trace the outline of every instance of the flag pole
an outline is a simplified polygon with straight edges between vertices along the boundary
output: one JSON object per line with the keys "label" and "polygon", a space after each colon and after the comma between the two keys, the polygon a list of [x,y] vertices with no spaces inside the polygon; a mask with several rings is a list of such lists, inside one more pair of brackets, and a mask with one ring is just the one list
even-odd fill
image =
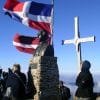
{"label": "flag pole", "polygon": [[51,5],[52,3],[53,7],[51,14],[52,21],[51,22],[51,45],[53,45],[53,39],[54,27],[54,0],[52,0]]}

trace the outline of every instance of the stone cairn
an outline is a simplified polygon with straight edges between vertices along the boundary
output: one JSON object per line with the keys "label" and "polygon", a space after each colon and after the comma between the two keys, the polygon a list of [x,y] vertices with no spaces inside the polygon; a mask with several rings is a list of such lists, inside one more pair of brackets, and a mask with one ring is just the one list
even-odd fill
{"label": "stone cairn", "polygon": [[30,66],[31,68],[31,72],[33,80],[33,84],[36,90],[36,92],[34,96],[34,100],[62,100],[60,99],[59,88],[59,74],[57,62],[57,58],[55,57],[54,56],[54,50],[53,46],[48,44],[47,42],[48,38],[47,33],[44,31],[40,31],[40,33],[38,35],[40,39],[40,43],[35,52],[32,59],[31,60]]}
{"label": "stone cairn", "polygon": [[59,75],[57,63],[57,58],[55,57],[39,56],[35,56],[35,57],[31,59],[31,71],[33,79],[33,82],[36,89],[36,94],[34,96],[34,100],[60,100],[59,89]]}

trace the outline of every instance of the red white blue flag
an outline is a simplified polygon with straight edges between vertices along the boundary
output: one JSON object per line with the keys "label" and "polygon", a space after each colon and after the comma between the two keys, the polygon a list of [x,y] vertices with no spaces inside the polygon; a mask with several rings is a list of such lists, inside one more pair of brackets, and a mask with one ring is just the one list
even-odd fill
{"label": "red white blue flag", "polygon": [[21,35],[17,33],[14,37],[13,41],[13,45],[17,48],[16,49],[22,52],[32,54],[34,53],[36,49],[39,44],[39,38],[37,37],[33,37]]}
{"label": "red white blue flag", "polygon": [[[25,53],[34,54],[34,53],[36,49],[40,43],[40,39],[37,37],[33,37],[29,36],[21,35],[18,33],[16,34],[15,35],[13,40],[13,44],[16,48],[18,50]],[[49,38],[48,37],[47,43],[50,44],[51,39]]]}
{"label": "red white blue flag", "polygon": [[4,8],[5,14],[9,15],[12,19],[16,20],[25,25],[32,28],[39,30],[44,30],[48,32],[49,33],[53,32],[52,31],[51,27],[52,17],[52,13],[53,5],[47,4],[38,3],[33,1],[20,2],[16,0],[7,0],[4,6]]}

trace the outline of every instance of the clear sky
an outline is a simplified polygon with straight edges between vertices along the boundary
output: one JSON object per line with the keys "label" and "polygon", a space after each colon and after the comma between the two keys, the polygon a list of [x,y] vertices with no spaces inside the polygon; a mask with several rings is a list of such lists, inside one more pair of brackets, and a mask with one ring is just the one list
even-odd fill
{"label": "clear sky", "polygon": [[[82,46],[82,59],[85,60],[85,59],[90,61],[92,65],[91,71],[94,73],[100,73],[100,46],[99,48],[100,42],[100,0],[54,0],[54,34],[53,38],[55,53],[56,58],[57,56],[57,61],[59,69],[60,74],[65,73],[65,74],[72,73],[77,73],[78,68],[77,65],[77,58],[75,48],[75,46],[71,44],[72,45],[61,45],[61,41],[64,40],[69,39],[73,39],[74,37],[74,18],[75,16],[79,16],[79,24],[80,36],[82,37],[86,37],[95,35],[96,37],[96,42],[94,42],[82,43],[81,48]],[[10,67],[15,63],[17,63],[21,64],[22,70],[26,72],[28,70],[29,62],[32,56],[32,55],[20,52],[14,47],[12,43],[14,35],[18,32],[19,33],[24,35],[35,36],[37,36],[36,35],[38,31],[34,29],[32,29],[26,26],[22,25],[22,24],[11,19],[9,17],[2,14],[0,14],[0,66],[5,70]],[[3,12],[2,8],[6,0],[0,0],[0,13],[2,13]],[[43,3],[51,3],[51,0],[33,0],[35,1]],[[22,1],[27,1],[25,0],[19,0]]]}

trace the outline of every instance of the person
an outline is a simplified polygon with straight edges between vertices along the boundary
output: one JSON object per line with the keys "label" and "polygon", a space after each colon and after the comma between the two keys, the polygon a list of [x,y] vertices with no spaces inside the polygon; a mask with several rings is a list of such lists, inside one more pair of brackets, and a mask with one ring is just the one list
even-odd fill
{"label": "person", "polygon": [[24,100],[25,98],[25,87],[24,83],[22,79],[22,77],[20,77],[19,70],[18,71],[19,65],[18,64],[14,64],[13,67],[13,69],[10,69],[9,67],[8,76],[6,82],[6,89],[5,93],[3,97],[3,100]]}
{"label": "person", "polygon": [[32,55],[35,56],[50,56],[54,57],[54,50],[53,45],[50,44],[49,41],[50,43],[50,38],[47,32],[43,30],[40,30],[38,34],[39,42],[40,43],[36,49],[34,54]]}
{"label": "person", "polygon": [[31,72],[31,68],[30,65],[27,73],[28,79],[27,80],[26,91],[27,99],[31,99],[35,97],[34,96],[36,93],[36,89],[34,85],[32,76]]}
{"label": "person", "polygon": [[91,65],[89,61],[86,60],[82,62],[82,64],[81,71],[77,77],[76,82],[76,84],[78,87],[75,94],[75,100],[92,100],[93,98],[93,88],[94,84],[92,75],[90,71],[90,69]]}
{"label": "person", "polygon": [[40,30],[38,34],[37,33],[39,40],[39,42],[42,43],[47,43],[49,38],[48,33],[44,30]]}
{"label": "person", "polygon": [[21,69],[20,64],[14,64],[12,69],[13,73],[17,74],[21,79],[24,85],[26,86],[26,75],[25,74],[21,72]]}
{"label": "person", "polygon": [[2,98],[4,94],[6,86],[5,81],[3,75],[3,71],[0,67],[0,98]]}
{"label": "person", "polygon": [[[17,78],[18,77],[20,82],[20,86],[22,86],[22,91],[21,89],[20,93],[22,97],[23,98],[27,98],[25,97],[26,91],[26,75],[25,74],[21,72],[21,68],[20,64],[13,64],[12,72],[15,74],[16,74]],[[23,92],[23,93],[22,94],[22,92]]]}
{"label": "person", "polygon": [[71,96],[70,89],[68,87],[64,86],[63,81],[60,81],[60,88],[59,86],[60,90],[61,100],[69,100]]}
{"label": "person", "polygon": [[0,98],[2,98],[2,96],[3,94],[2,95],[3,89],[3,82],[2,73],[2,69],[0,69]]}

